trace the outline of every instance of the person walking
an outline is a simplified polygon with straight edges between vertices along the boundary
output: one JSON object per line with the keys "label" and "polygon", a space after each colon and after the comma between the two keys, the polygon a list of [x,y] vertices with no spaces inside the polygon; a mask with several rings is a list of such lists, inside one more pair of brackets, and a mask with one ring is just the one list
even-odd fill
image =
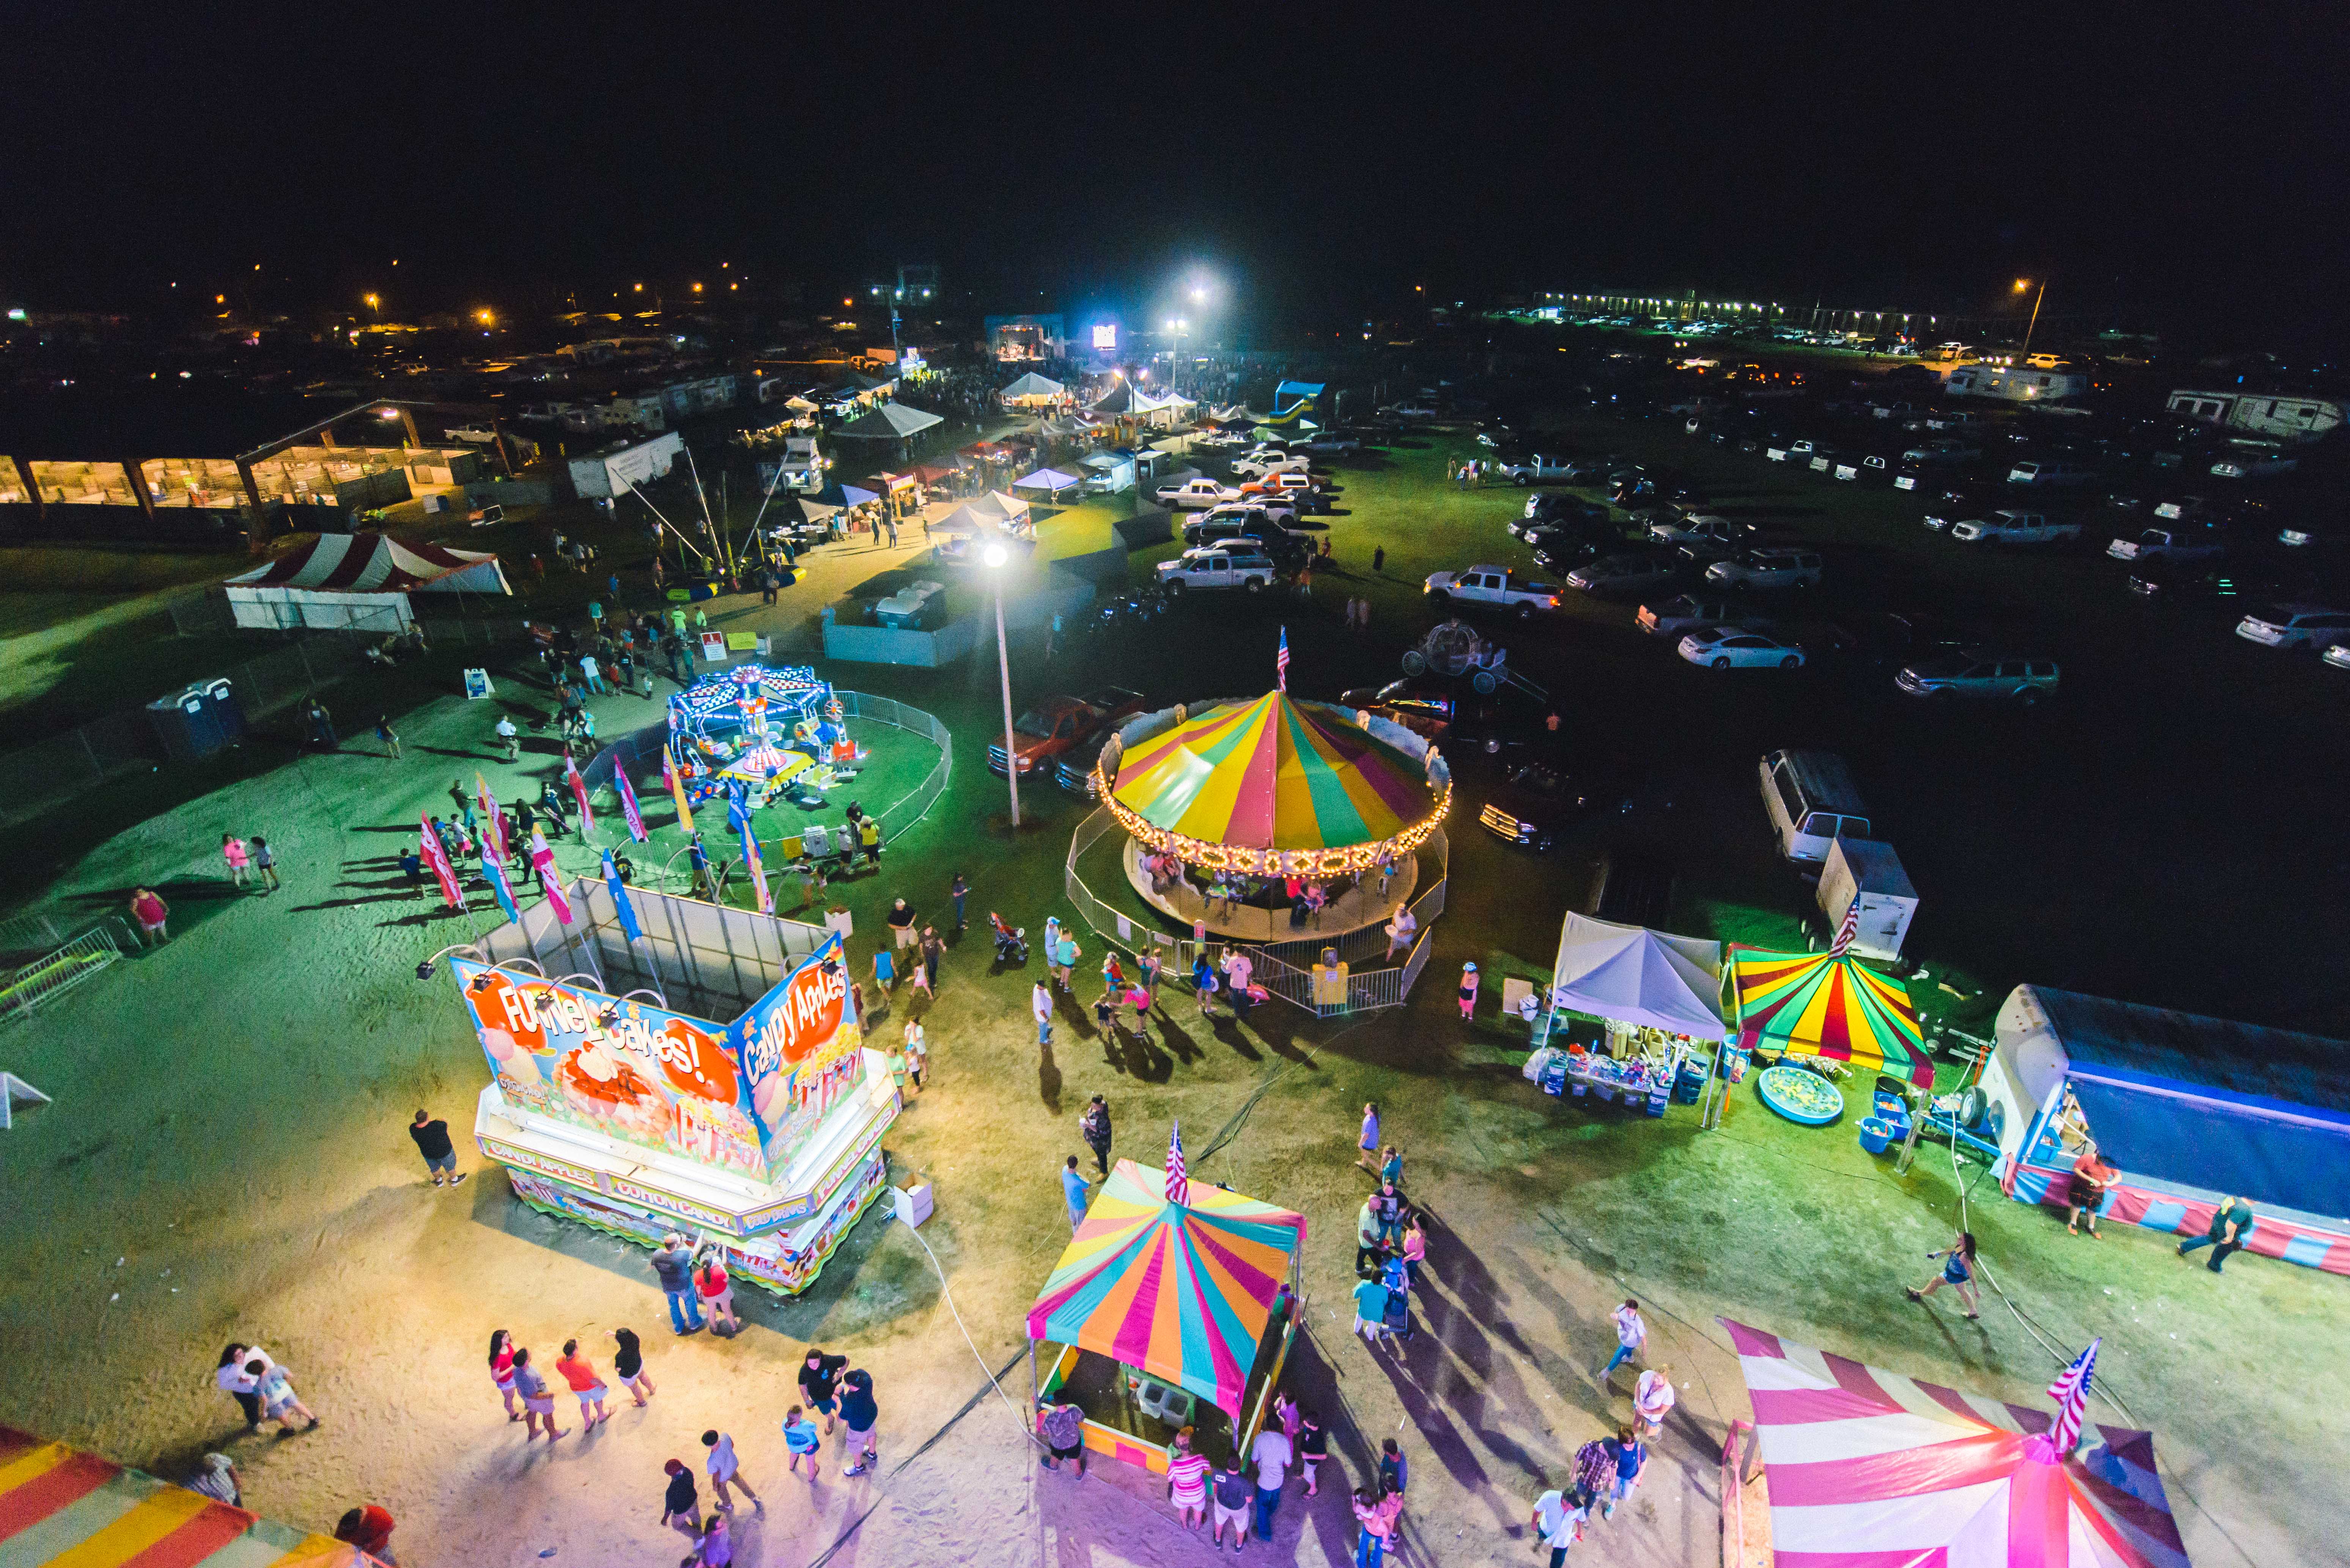
{"label": "person walking", "polygon": [[1627,1298],[1613,1314],[1613,1322],[1618,1335],[1618,1346],[1603,1367],[1600,1376],[1603,1386],[1608,1384],[1616,1368],[1638,1357],[1645,1345],[1647,1331],[1635,1299]]}
{"label": "person walking", "polygon": [[[733,1543],[728,1514],[713,1511],[704,1521],[695,1560],[698,1568],[730,1568],[733,1562]],[[764,1511],[762,1503],[758,1511]]]}
{"label": "person walking", "polygon": [[1084,1413],[1076,1404],[1056,1401],[1049,1394],[1037,1400],[1041,1415],[1040,1428],[1048,1451],[1039,1462],[1043,1468],[1057,1470],[1065,1461],[1074,1462],[1076,1477],[1082,1480],[1087,1468],[1084,1444]]}
{"label": "person walking", "polygon": [[794,1405],[788,1410],[782,1425],[788,1452],[787,1473],[797,1473],[803,1458],[808,1462],[807,1477],[812,1486],[821,1471],[820,1456],[821,1438],[814,1423],[806,1417],[801,1406]]}
{"label": "person walking", "polygon": [[2257,1219],[2247,1199],[2233,1195],[2216,1207],[2205,1235],[2178,1244],[2176,1250],[2180,1257],[2208,1245],[2215,1250],[2207,1267],[2214,1273],[2221,1273],[2224,1259],[2245,1247],[2257,1226]]}
{"label": "person walking", "polygon": [[741,1475],[738,1457],[731,1436],[710,1428],[702,1435],[702,1441],[707,1451],[705,1468],[714,1490],[717,1509],[730,1512],[734,1509],[729,1488],[738,1488],[754,1502],[754,1513],[764,1514],[764,1503],[749,1482]]}
{"label": "person walking", "polygon": [[653,1381],[644,1368],[640,1339],[630,1328],[618,1327],[610,1332],[615,1342],[614,1365],[616,1373],[631,1394],[635,1406],[641,1408],[649,1403],[649,1397],[657,1392]]}
{"label": "person walking", "polygon": [[1243,1470],[1241,1455],[1234,1450],[1215,1478],[1212,1488],[1211,1548],[1220,1547],[1228,1523],[1232,1531],[1234,1554],[1240,1554],[1244,1546],[1255,1489]]}
{"label": "person walking", "polygon": [[1397,1438],[1388,1437],[1382,1439],[1378,1469],[1378,1480],[1382,1493],[1392,1492],[1400,1496],[1408,1490],[1409,1461],[1401,1454]]}
{"label": "person walking", "polygon": [[1534,1507],[1531,1522],[1536,1533],[1537,1549],[1549,1549],[1548,1568],[1564,1568],[1570,1549],[1583,1539],[1583,1526],[1587,1520],[1590,1496],[1579,1484],[1565,1490],[1551,1490],[1540,1495]]}
{"label": "person walking", "polygon": [[1375,547],[1372,562],[1372,568],[1375,573],[1384,572],[1384,547],[1382,544]]}
{"label": "person walking", "polygon": [[853,1477],[879,1465],[873,1432],[878,1421],[878,1407],[873,1391],[871,1374],[858,1367],[847,1372],[842,1378],[840,1409],[845,1436],[844,1452],[855,1458],[842,1474]]}
{"label": "person walking", "polygon": [[681,1236],[673,1232],[665,1237],[662,1247],[652,1254],[650,1262],[668,1302],[675,1334],[682,1335],[700,1331],[703,1326],[691,1272],[691,1255]]}
{"label": "person walking", "polygon": [[1196,1531],[1206,1518],[1209,1484],[1212,1468],[1208,1459],[1192,1447],[1194,1429],[1187,1426],[1179,1430],[1170,1449],[1168,1471],[1170,1504],[1177,1510],[1179,1521],[1185,1528]]}
{"label": "person walking", "polygon": [[691,1545],[686,1555],[681,1559],[679,1568],[692,1568],[700,1555],[701,1520],[697,1490],[691,1472],[682,1461],[672,1458],[665,1462],[663,1469],[668,1480],[664,1493],[664,1505],[660,1522],[683,1535]]}
{"label": "person walking", "polygon": [[1381,1147],[1379,1114],[1375,1102],[1367,1102],[1363,1107],[1362,1120],[1357,1140],[1358,1154],[1357,1164],[1367,1170],[1378,1173],[1377,1157]]}
{"label": "person walking", "polygon": [[523,1412],[518,1405],[514,1368],[515,1352],[510,1331],[502,1328],[493,1331],[489,1345],[488,1362],[494,1384],[502,1396],[510,1423],[523,1419]]}
{"label": "person walking", "polygon": [[256,875],[265,893],[277,890],[281,885],[276,867],[275,856],[265,838],[256,836],[251,840],[251,857]]}
{"label": "person walking", "polygon": [[946,945],[931,925],[924,925],[919,943],[920,963],[922,989],[934,999],[939,972]]}
{"label": "person walking", "polygon": [[1315,1410],[1310,1408],[1301,1411],[1299,1430],[1295,1441],[1296,1453],[1305,1487],[1305,1496],[1311,1498],[1318,1494],[1318,1469],[1327,1457],[1328,1431]]}
{"label": "person walking", "polygon": [[419,1108],[407,1130],[424,1160],[435,1188],[461,1185],[466,1175],[456,1171],[453,1147],[445,1120],[431,1118],[425,1109]]}
{"label": "person walking", "polygon": [[1471,1019],[1474,1011],[1479,987],[1478,965],[1472,961],[1464,964],[1458,994],[1461,1018],[1466,1021]]}
{"label": "person walking", "polygon": [[1058,934],[1054,952],[1058,978],[1062,990],[1073,991],[1073,969],[1083,954],[1083,950],[1066,927]]}
{"label": "person walking", "polygon": [[868,867],[877,868],[881,853],[882,844],[881,831],[876,819],[868,816],[858,824],[858,841]]}
{"label": "person walking", "polygon": [[530,1364],[530,1354],[526,1347],[513,1351],[511,1366],[516,1388],[523,1397],[526,1428],[526,1443],[536,1438],[543,1420],[547,1439],[551,1442],[565,1435],[565,1431],[556,1427],[552,1394],[542,1374]]}
{"label": "person walking", "polygon": [[[1391,960],[1399,952],[1409,947],[1418,928],[1418,922],[1408,905],[1399,906],[1384,929],[1388,940],[1386,959]],[[1382,894],[1384,898],[1386,871],[1382,871]]]}
{"label": "person walking", "polygon": [[1619,1427],[1616,1437],[1603,1440],[1603,1446],[1612,1460],[1612,1482],[1601,1500],[1603,1519],[1612,1519],[1617,1506],[1628,1497],[1637,1485],[1646,1457],[1646,1445],[1630,1427]]}
{"label": "person walking", "polygon": [[2116,1168],[2103,1161],[2094,1141],[2088,1141],[2074,1164],[2068,1192],[2068,1233],[2077,1235],[2085,1212],[2092,1240],[2102,1240],[2097,1230],[2098,1214],[2108,1189],[2119,1174]]}
{"label": "person walking", "polygon": [[301,1430],[314,1430],[321,1421],[302,1401],[291,1385],[289,1375],[283,1366],[256,1355],[246,1361],[245,1371],[256,1380],[256,1391],[262,1405],[262,1419],[278,1421],[282,1437],[293,1432],[292,1417],[298,1416],[307,1423]]}
{"label": "person walking", "polygon": [[1255,1533],[1260,1541],[1271,1542],[1273,1521],[1282,1499],[1282,1490],[1290,1467],[1295,1460],[1291,1438],[1278,1426],[1268,1426],[1260,1431],[1251,1449],[1251,1458],[1256,1468],[1256,1490],[1254,1502]]}
{"label": "person walking", "polygon": [[1355,1305],[1354,1331],[1361,1335],[1367,1345],[1376,1350],[1383,1337],[1388,1337],[1387,1323],[1388,1293],[1385,1284],[1377,1279],[1364,1278],[1357,1282],[1351,1293]]}
{"label": "person walking", "polygon": [[954,912],[955,929],[959,932],[966,929],[965,904],[969,889],[967,879],[962,872],[957,871],[951,881],[950,894]]}
{"label": "person walking", "polygon": [[604,680],[597,659],[593,653],[582,653],[577,661],[582,674],[586,691],[591,694],[609,694],[609,687]]}
{"label": "person walking", "polygon": [[1369,1199],[1372,1216],[1377,1224],[1377,1236],[1382,1255],[1394,1251],[1399,1241],[1404,1207],[1401,1196],[1391,1181],[1383,1181],[1381,1188]]}
{"label": "person walking", "polygon": [[400,737],[389,723],[388,715],[380,714],[374,728],[378,740],[385,747],[387,756],[392,760],[398,760],[401,754]]}
{"label": "person walking", "polygon": [[1383,1184],[1400,1189],[1403,1179],[1403,1159],[1396,1146],[1389,1144],[1385,1147],[1379,1168],[1379,1175]]}
{"label": "person walking", "polygon": [[1387,1254],[1374,1196],[1366,1198],[1358,1210],[1357,1224],[1357,1247],[1355,1266],[1358,1273],[1367,1269],[1383,1273]]}
{"label": "person walking", "polygon": [[722,1250],[713,1247],[702,1261],[694,1275],[700,1303],[715,1336],[719,1334],[719,1324],[724,1324],[724,1337],[733,1337],[741,1333],[741,1325],[733,1309],[733,1293]]}
{"label": "person walking", "polygon": [[306,718],[312,743],[323,751],[332,751],[338,745],[338,739],[334,729],[329,711],[315,699],[311,699],[306,711]]}
{"label": "person walking", "polygon": [[1426,1253],[1427,1240],[1419,1211],[1415,1210],[1409,1211],[1401,1236],[1400,1252],[1409,1287],[1416,1289]]}
{"label": "person walking", "polygon": [[903,898],[894,899],[891,909],[885,915],[885,922],[891,931],[893,950],[900,950],[919,943],[915,912],[909,907]]}
{"label": "person walking", "polygon": [[244,842],[232,834],[224,834],[222,850],[233,886],[243,888],[249,874],[249,853]]}
{"label": "person walking", "polygon": [[1354,1561],[1355,1568],[1379,1568],[1389,1544],[1394,1526],[1394,1512],[1388,1506],[1388,1501],[1373,1485],[1355,1489],[1350,1501],[1350,1508],[1359,1528]]}
{"label": "person walking", "polygon": [[1044,981],[1040,980],[1033,985],[1031,1008],[1037,1028],[1037,1043],[1040,1048],[1050,1045],[1054,1002],[1051,991]]}
{"label": "person walking", "polygon": [[1220,983],[1217,973],[1205,952],[1195,955],[1191,976],[1199,1013],[1203,1020],[1215,1018],[1212,1001]]}
{"label": "person walking", "polygon": [[216,1386],[235,1399],[244,1416],[247,1431],[256,1429],[262,1418],[262,1405],[257,1392],[259,1377],[245,1368],[256,1358],[267,1366],[271,1358],[257,1346],[250,1346],[239,1342],[232,1342],[221,1352],[216,1373]]}
{"label": "person walking", "polygon": [[130,910],[138,924],[144,941],[151,947],[159,946],[170,940],[167,926],[169,916],[169,907],[151,888],[141,887],[136,888],[129,905]]}
{"label": "person walking", "polygon": [[578,1354],[578,1343],[576,1338],[565,1341],[556,1368],[578,1400],[584,1430],[610,1418],[605,1405],[608,1388],[588,1361]]}
{"label": "person walking", "polygon": [[1644,1371],[1636,1384],[1634,1404],[1638,1420],[1634,1428],[1644,1435],[1659,1430],[1663,1421],[1676,1403],[1677,1397],[1669,1375],[1669,1366],[1661,1366]]}
{"label": "person walking", "polygon": [[847,1357],[828,1355],[819,1348],[811,1346],[797,1375],[797,1381],[809,1407],[825,1417],[824,1432],[828,1435],[835,1429],[837,1404],[837,1389],[838,1377],[847,1365]]}
{"label": "person walking", "polygon": [[421,840],[418,845],[405,847],[398,861],[406,879],[411,899],[423,898],[423,860],[421,857]]}
{"label": "person walking", "polygon": [[903,1051],[907,1074],[918,1094],[921,1091],[927,1066],[926,1033],[919,1019],[909,1016],[903,1033]]}
{"label": "person walking", "polygon": [[1080,1119],[1081,1137],[1094,1155],[1102,1176],[1106,1178],[1109,1174],[1108,1155],[1114,1137],[1110,1112],[1105,1096],[1095,1094]]}
{"label": "person walking", "polygon": [[1087,1213],[1090,1185],[1079,1170],[1078,1156],[1071,1155],[1066,1157],[1061,1177],[1066,1208],[1073,1233],[1081,1227]]}
{"label": "person walking", "polygon": [[1979,1290],[1974,1281],[1975,1239],[1970,1231],[1959,1231],[1950,1248],[1928,1254],[1929,1261],[1941,1260],[1944,1263],[1940,1274],[1922,1287],[1905,1287],[1904,1293],[1912,1303],[1921,1303],[1946,1283],[1953,1286],[1965,1310],[1963,1315],[1969,1322],[1979,1319]]}

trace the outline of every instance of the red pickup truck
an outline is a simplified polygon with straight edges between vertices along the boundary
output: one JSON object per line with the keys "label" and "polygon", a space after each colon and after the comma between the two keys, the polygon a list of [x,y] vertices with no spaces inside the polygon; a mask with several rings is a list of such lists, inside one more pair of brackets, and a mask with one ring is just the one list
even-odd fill
{"label": "red pickup truck", "polygon": [[[1087,696],[1055,695],[1040,701],[1021,716],[1014,727],[1018,772],[1024,776],[1093,736],[1106,726],[1144,711],[1145,700],[1140,692],[1107,686]],[[989,747],[988,763],[991,771],[1002,775],[1009,771],[1005,749],[1000,739]]]}

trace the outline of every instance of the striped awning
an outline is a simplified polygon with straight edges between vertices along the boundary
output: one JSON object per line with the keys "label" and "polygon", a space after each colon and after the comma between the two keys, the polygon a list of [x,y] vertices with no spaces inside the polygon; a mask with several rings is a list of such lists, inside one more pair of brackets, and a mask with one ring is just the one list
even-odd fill
{"label": "striped awning", "polygon": [[74,1449],[0,1427],[0,1564],[16,1568],[364,1568],[377,1561],[348,1544],[263,1520],[245,1511]]}
{"label": "striped awning", "polygon": [[494,574],[497,558],[494,554],[454,550],[426,542],[405,543],[379,533],[359,532],[349,534],[326,534],[263,567],[228,579],[233,586],[390,592],[405,592],[487,564]]}
{"label": "striped awning", "polygon": [[1729,956],[1738,1032],[1743,1044],[1847,1062],[1856,1068],[1891,1074],[1930,1092],[1936,1072],[1906,986],[1846,952],[1773,952],[1733,946]]}

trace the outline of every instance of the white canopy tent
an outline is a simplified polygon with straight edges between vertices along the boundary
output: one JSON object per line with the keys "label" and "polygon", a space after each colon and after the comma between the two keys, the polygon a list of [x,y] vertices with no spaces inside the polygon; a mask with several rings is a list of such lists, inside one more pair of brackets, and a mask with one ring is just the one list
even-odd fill
{"label": "white canopy tent", "polygon": [[1718,1041],[1725,1031],[1719,1007],[1721,944],[1598,919],[1570,912],[1565,919],[1553,981],[1552,1006],[1677,1034]]}
{"label": "white canopy tent", "polygon": [[1015,489],[1039,490],[1055,493],[1082,485],[1082,477],[1046,468],[1038,470],[1014,482]]}
{"label": "white canopy tent", "polygon": [[1003,389],[999,397],[1007,404],[1041,403],[1057,401],[1066,396],[1066,389],[1063,384],[1033,371],[1023,376]]}
{"label": "white canopy tent", "polygon": [[1007,528],[1024,528],[1030,522],[1030,504],[1024,499],[999,491],[993,490],[971,499],[969,506],[982,516],[993,517]]}

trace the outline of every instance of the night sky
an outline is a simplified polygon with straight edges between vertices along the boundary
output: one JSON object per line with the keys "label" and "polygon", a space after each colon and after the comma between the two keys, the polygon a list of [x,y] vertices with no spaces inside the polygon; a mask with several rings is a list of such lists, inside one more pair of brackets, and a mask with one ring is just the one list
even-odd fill
{"label": "night sky", "polygon": [[280,310],[390,288],[395,312],[590,293],[627,277],[714,276],[722,258],[755,278],[804,280],[807,306],[898,261],[934,261],[988,308],[1104,300],[1149,311],[1192,269],[1216,279],[1224,312],[1263,327],[1400,313],[1420,282],[1433,297],[1477,297],[1513,288],[1692,286],[1730,296],[1929,308],[1996,301],[2019,275],[2054,277],[2049,307],[2301,337],[2341,329],[2345,34],[2337,13],[2147,7],[1935,7],[1932,19],[1810,23],[1785,7],[1746,8],[1733,26],[1692,10],[1662,26],[1650,7],[1551,7],[1528,26],[1460,24],[1469,8],[1314,9],[1311,26],[1270,21],[1271,7],[1173,13],[1163,7],[857,8],[853,18],[802,8],[528,9],[546,21],[514,22],[504,6],[311,6],[260,23],[212,6],[154,14],[67,5],[13,21],[0,115],[13,220],[0,233],[0,292],[50,306],[147,306],[169,278],[199,289],[241,280]]}

